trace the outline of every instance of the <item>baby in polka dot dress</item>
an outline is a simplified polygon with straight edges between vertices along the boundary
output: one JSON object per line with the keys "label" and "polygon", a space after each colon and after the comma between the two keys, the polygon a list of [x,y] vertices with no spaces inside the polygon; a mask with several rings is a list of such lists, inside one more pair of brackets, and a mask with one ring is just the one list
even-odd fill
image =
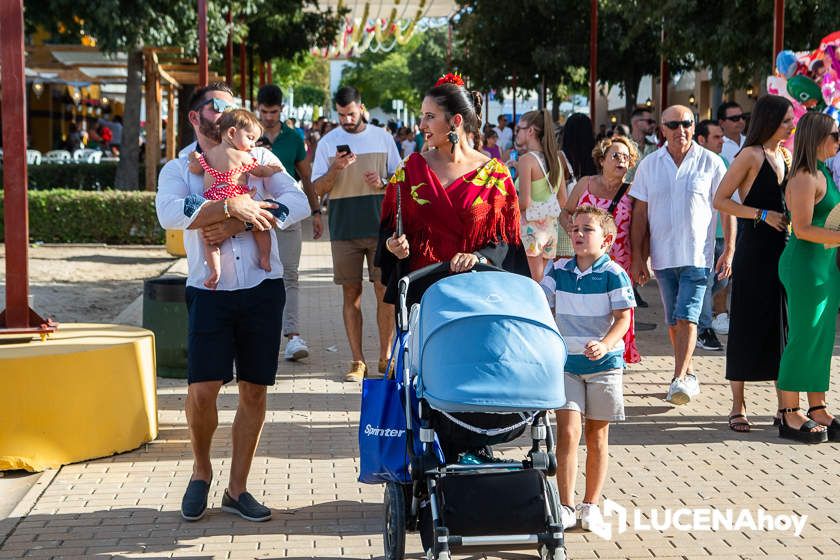
{"label": "baby in polka dot dress", "polygon": [[[247,184],[247,174],[265,177],[285,170],[281,165],[259,165],[250,153],[262,132],[262,127],[255,115],[246,109],[235,109],[224,112],[218,121],[220,143],[203,154],[193,152],[190,156],[189,170],[195,174],[204,174],[204,198],[210,200],[223,200],[244,194],[252,193]],[[204,284],[208,289],[215,289],[219,281],[221,270],[221,258],[219,246],[205,243],[205,257],[209,272]],[[259,251],[259,267],[266,271],[271,271],[270,262],[271,241],[269,231],[257,231],[255,228],[252,232]]]}

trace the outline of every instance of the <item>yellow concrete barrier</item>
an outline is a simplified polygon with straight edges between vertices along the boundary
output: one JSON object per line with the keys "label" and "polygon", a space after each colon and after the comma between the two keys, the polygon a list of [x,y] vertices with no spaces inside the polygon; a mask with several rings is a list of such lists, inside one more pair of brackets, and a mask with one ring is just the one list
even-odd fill
{"label": "yellow concrete barrier", "polygon": [[[44,342],[36,340],[25,343],[0,344],[0,377],[2,384],[0,395],[0,470],[22,469],[34,472],[71,463],[128,451],[156,438],[158,433],[154,343],[152,331],[130,326],[80,323],[60,325],[59,330]],[[0,335],[0,343],[12,338],[16,335]]]}
{"label": "yellow concrete barrier", "polygon": [[184,245],[183,234],[183,230],[166,230],[166,241],[165,246],[168,253],[173,256],[180,257],[186,257],[186,251]]}

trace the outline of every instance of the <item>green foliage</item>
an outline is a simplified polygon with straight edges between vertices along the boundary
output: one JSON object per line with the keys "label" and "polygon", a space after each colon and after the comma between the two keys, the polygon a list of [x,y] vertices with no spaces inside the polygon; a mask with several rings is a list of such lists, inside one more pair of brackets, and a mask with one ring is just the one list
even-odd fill
{"label": "green foliage", "polygon": [[416,48],[408,54],[409,83],[416,93],[418,97],[422,97],[429,88],[443,75],[447,72],[447,56],[446,49],[448,37],[446,27],[430,28],[421,35]]}
{"label": "green foliage", "polygon": [[328,98],[327,91],[320,87],[305,85],[301,85],[294,88],[294,100],[296,105],[306,104],[319,107],[322,107],[328,104]]}
{"label": "green foliage", "polygon": [[[163,244],[164,233],[159,224],[155,209],[155,192],[106,191],[94,192],[63,189],[29,191],[29,236],[31,242],[70,243],[147,244]],[[2,230],[2,200],[0,200],[0,233]]]}
{"label": "green foliage", "polygon": [[[744,86],[772,72],[773,2],[769,0],[707,0],[703,2],[692,0],[663,0],[659,3],[659,13],[673,33],[668,33],[664,47],[670,61],[676,61],[686,66],[727,67],[725,88],[731,90]],[[785,24],[784,47],[795,51],[816,49],[821,38],[840,27],[836,0],[788,0],[785,4]]]}
{"label": "green foliage", "polygon": [[256,53],[264,60],[279,58],[289,60],[312,47],[327,47],[332,43],[343,25],[343,17],[350,9],[334,10],[328,7],[322,9],[316,0],[253,0],[259,8],[246,18],[248,29],[248,43],[254,45]]}
{"label": "green foliage", "polygon": [[420,102],[420,94],[412,85],[410,78],[411,74],[408,63],[408,56],[410,49],[415,48],[417,43],[411,42],[403,48],[397,48],[387,53],[367,51],[354,60],[354,64],[344,69],[340,85],[351,85],[357,88],[361,94],[363,103],[369,108],[379,107],[388,112],[392,111],[391,100],[402,99],[410,109],[419,110]]}
{"label": "green foliage", "polygon": [[[79,163],[75,164],[51,164],[31,165],[27,167],[28,186],[29,190],[46,190],[58,188],[80,190],[104,190],[113,186],[118,163],[106,162],[98,164]],[[139,184],[143,184],[145,180],[145,167],[141,164],[139,168]],[[0,173],[0,188],[2,185],[2,173]]]}

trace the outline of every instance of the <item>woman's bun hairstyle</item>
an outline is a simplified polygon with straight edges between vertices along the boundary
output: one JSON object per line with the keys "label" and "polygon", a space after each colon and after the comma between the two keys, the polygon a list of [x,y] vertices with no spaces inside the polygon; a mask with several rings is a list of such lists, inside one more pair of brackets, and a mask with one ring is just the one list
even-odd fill
{"label": "woman's bun hairstyle", "polygon": [[447,74],[439,79],[434,86],[426,92],[426,97],[430,97],[447,113],[447,119],[451,119],[455,114],[460,114],[464,120],[464,130],[477,131],[479,127],[482,104],[482,98],[480,92],[470,92],[466,90],[464,82],[459,74]]}

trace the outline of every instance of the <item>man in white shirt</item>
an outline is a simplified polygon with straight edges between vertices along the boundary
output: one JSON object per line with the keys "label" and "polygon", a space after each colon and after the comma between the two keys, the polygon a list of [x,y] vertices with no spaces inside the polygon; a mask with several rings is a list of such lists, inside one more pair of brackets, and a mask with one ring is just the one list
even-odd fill
{"label": "man in white shirt", "polygon": [[[252,521],[267,521],[271,516],[270,509],[259,503],[246,489],[247,478],[265,417],[267,386],[275,384],[284,301],[283,268],[278,256],[274,225],[285,228],[309,215],[309,206],[306,196],[287,173],[278,173],[266,178],[249,177],[248,184],[255,192],[254,198],[246,194],[222,200],[205,200],[203,176],[189,172],[189,155],[194,151],[205,152],[219,143],[218,119],[226,109],[233,107],[233,93],[225,83],[216,82],[197,90],[190,101],[189,119],[198,140],[164,166],[160,173],[156,204],[158,218],[164,229],[183,229],[188,265],[186,296],[189,317],[188,336],[188,390],[186,412],[194,458],[193,473],[182,501],[181,516],[188,521],[196,521],[204,516],[213,472],[210,456],[211,441],[218,423],[216,400],[222,385],[232,380],[235,362],[239,394],[239,402],[232,428],[233,449],[229,482],[222,501],[222,509]],[[204,258],[204,241],[220,246],[221,274],[216,290],[205,289],[204,281],[209,271]],[[260,268],[258,249],[251,233],[252,229],[269,230],[272,244],[270,273]],[[282,165],[269,150],[256,147],[250,154],[262,165]]]}
{"label": "man in white shirt", "polygon": [[720,155],[726,159],[728,165],[730,165],[743,145],[745,138],[743,132],[746,125],[746,118],[740,105],[733,101],[722,103],[719,107],[717,113],[718,122],[722,129],[724,134],[723,145]]}
{"label": "man in white shirt", "polygon": [[503,115],[499,115],[497,121],[499,125],[493,128],[497,133],[499,137],[498,143],[503,151],[506,150],[510,150],[513,146],[513,131],[508,125],[507,118]]}
{"label": "man in white shirt", "polygon": [[697,338],[697,327],[705,292],[712,269],[723,278],[730,276],[735,237],[731,221],[727,222],[724,232],[725,245],[723,254],[715,266],[713,259],[717,215],[712,204],[715,192],[726,171],[725,166],[718,155],[704,149],[692,141],[694,130],[693,113],[689,108],[677,105],[667,108],[662,114],[662,129],[666,144],[643,160],[638,167],[630,193],[635,199],[631,227],[631,238],[633,259],[632,270],[634,279],[642,285],[649,280],[651,273],[642,251],[645,236],[650,228],[650,256],[664,306],[670,339],[675,355],[674,375],[666,399],[674,404],[685,404],[699,393],[699,383],[691,368],[691,361]]}

